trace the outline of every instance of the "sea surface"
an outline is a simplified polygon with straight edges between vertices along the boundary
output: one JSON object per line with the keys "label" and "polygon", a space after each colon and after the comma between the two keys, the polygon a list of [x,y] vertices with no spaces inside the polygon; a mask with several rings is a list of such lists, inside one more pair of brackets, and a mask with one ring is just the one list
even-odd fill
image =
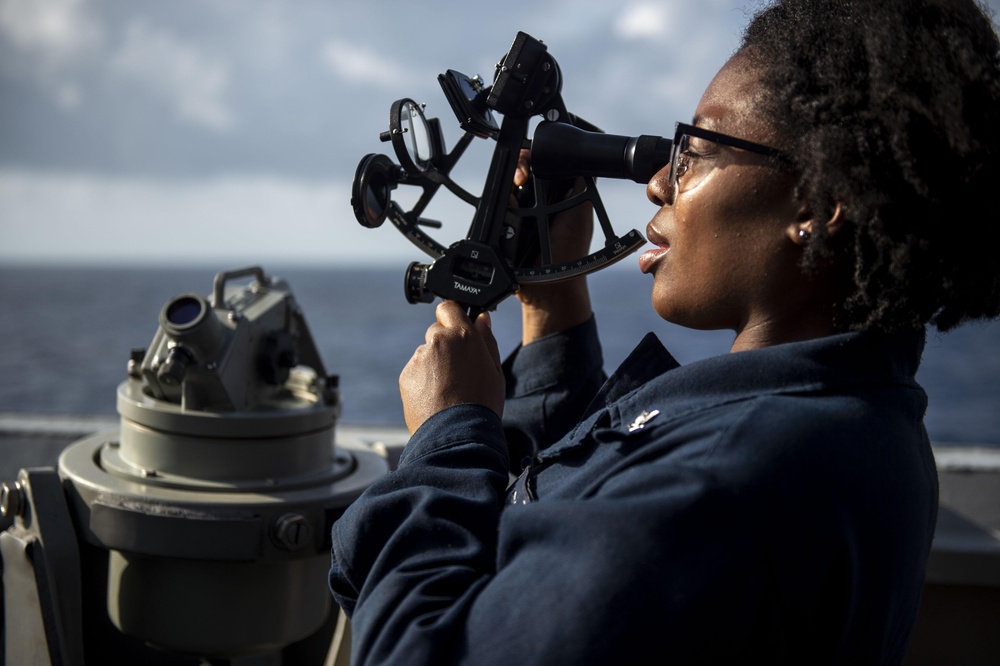
{"label": "sea surface", "polygon": [[[0,266],[0,412],[115,415],[116,386],[125,379],[130,349],[149,346],[158,326],[159,311],[170,298],[183,293],[210,294],[215,273],[234,266],[157,269]],[[397,376],[433,319],[433,306],[407,304],[402,290],[404,266],[371,269],[262,266],[269,274],[286,278],[303,311],[328,372],[339,375],[343,404],[341,424],[403,426],[403,416],[397,389]],[[925,423],[934,443],[1000,447],[1000,323],[968,325],[946,335],[930,332],[918,379],[931,397]],[[630,266],[607,269],[590,277],[592,296],[602,337],[607,370],[612,371],[647,331],[655,331],[681,363],[727,352],[733,333],[692,331],[666,324],[655,315],[649,303],[650,279]],[[494,316],[494,329],[504,355],[516,346],[519,336],[518,305],[513,297],[501,304]]]}

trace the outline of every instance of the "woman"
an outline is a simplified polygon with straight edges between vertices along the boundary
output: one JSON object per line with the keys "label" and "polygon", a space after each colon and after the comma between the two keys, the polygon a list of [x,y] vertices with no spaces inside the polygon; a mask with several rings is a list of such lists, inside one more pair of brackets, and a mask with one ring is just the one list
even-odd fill
{"label": "woman", "polygon": [[[371,487],[334,527],[331,590],[352,619],[355,659],[360,663],[609,663],[638,654],[643,662],[735,661],[890,663],[901,660],[916,616],[937,506],[935,467],[922,421],[927,398],[914,380],[927,322],[944,331],[966,320],[1000,314],[1000,274],[982,237],[989,188],[997,181],[1000,51],[991,23],[971,0],[780,0],[752,20],[741,48],[709,84],[690,125],[678,125],[671,163],[651,179],[646,194],[659,209],[646,229],[653,246],[638,263],[653,279],[652,306],[666,320],[698,329],[728,328],[736,332],[731,354],[680,367],[650,334],[606,383],[586,286],[583,280],[522,291],[523,345],[502,365],[485,315],[472,324],[455,303],[441,303],[435,323],[399,378],[406,420],[412,435],[398,469]],[[508,468],[520,475],[508,489]]]}

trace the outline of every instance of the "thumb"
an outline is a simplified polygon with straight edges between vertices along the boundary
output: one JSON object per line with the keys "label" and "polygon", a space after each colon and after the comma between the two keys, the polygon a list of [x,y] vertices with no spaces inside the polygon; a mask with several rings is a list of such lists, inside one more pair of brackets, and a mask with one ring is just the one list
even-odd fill
{"label": "thumb", "polygon": [[486,344],[488,350],[497,368],[500,369],[502,365],[497,341],[492,331],[492,321],[489,312],[484,312],[479,315],[474,323],[475,329],[481,336]]}

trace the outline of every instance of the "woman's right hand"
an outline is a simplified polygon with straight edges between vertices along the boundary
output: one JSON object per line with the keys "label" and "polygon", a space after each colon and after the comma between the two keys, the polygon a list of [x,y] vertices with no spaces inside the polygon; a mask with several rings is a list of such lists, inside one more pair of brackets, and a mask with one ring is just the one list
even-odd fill
{"label": "woman's right hand", "polygon": [[[520,286],[517,296],[522,305],[522,344],[528,344],[541,337],[562,331],[587,321],[593,315],[585,275],[569,280],[538,284],[525,284]],[[562,212],[555,216],[550,225],[550,239],[554,262],[559,263],[573,260],[588,255],[593,229],[593,207],[589,202]],[[528,186],[530,177],[530,153],[526,150],[521,150],[514,178],[514,187]],[[579,177],[564,195],[564,199],[583,191],[585,186],[583,179]]]}
{"label": "woman's right hand", "polygon": [[471,403],[486,406],[499,416],[503,414],[505,383],[498,346],[492,332],[489,314],[484,312],[473,323],[459,304],[453,301],[441,301],[436,308],[436,322],[429,327],[425,336],[425,343],[418,347],[401,373],[399,383],[406,425],[411,435],[432,415],[452,406]]}

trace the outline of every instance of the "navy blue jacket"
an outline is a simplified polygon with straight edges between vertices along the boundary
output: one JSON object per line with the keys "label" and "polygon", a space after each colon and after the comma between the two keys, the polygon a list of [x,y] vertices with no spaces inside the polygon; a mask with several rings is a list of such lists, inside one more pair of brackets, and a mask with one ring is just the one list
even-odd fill
{"label": "navy blue jacket", "polygon": [[[736,353],[680,366],[650,334],[604,385],[596,329],[592,322],[520,349],[507,363],[509,399],[503,423],[485,407],[462,404],[431,417],[409,440],[398,469],[372,485],[334,526],[330,585],[337,601],[351,617],[355,663],[426,664],[547,664],[630,663],[766,661],[784,663],[895,663],[902,658],[916,614],[937,508],[936,470],[922,420],[927,398],[914,379],[923,343],[923,331],[890,336],[854,333]],[[508,489],[509,468],[524,470]]]}

